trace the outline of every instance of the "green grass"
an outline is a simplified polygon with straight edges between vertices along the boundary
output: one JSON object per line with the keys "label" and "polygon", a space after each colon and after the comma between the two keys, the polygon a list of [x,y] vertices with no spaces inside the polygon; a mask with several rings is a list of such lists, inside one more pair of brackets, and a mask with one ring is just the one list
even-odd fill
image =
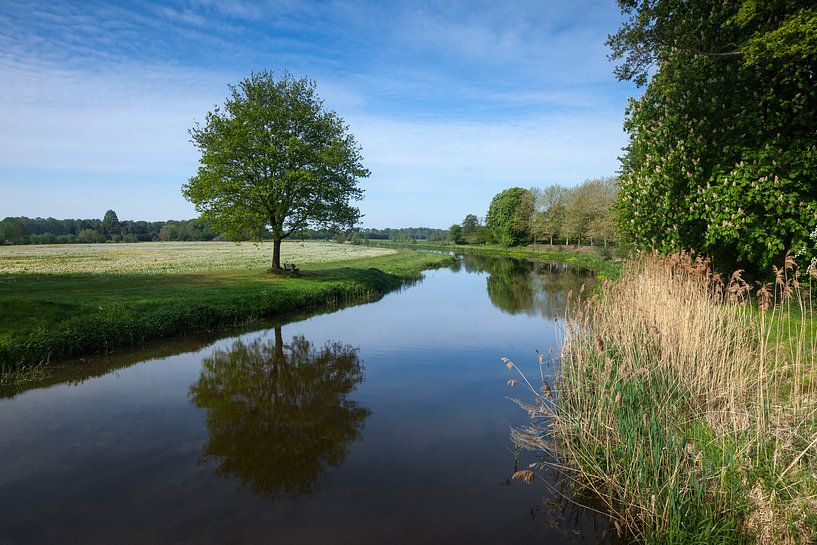
{"label": "green grass", "polygon": [[[233,270],[223,270],[216,266],[188,266],[189,272],[147,270],[138,273],[138,262],[129,272],[70,272],[71,265],[64,266],[60,272],[38,273],[35,262],[27,272],[0,272],[0,370],[7,372],[27,367],[53,363],[88,354],[139,345],[160,338],[205,331],[210,332],[305,309],[355,300],[375,298],[419,278],[423,269],[450,263],[451,257],[425,253],[380,251],[374,258],[367,250],[328,244],[342,248],[344,257],[362,255],[357,259],[328,262],[297,260],[301,271],[296,275],[274,276],[262,267],[234,264]],[[139,245],[105,245],[115,250],[120,246],[129,252]],[[320,245],[306,244],[310,251],[320,255]],[[199,247],[210,250],[206,243]],[[148,248],[143,255],[151,256]]]}
{"label": "green grass", "polygon": [[527,258],[567,264],[592,270],[600,281],[606,278],[617,278],[621,271],[621,264],[626,253],[627,248],[617,247],[576,248],[563,246],[547,247],[506,247],[499,245],[455,245],[443,243],[429,243],[421,242],[413,243],[373,240],[367,242],[371,246],[386,248],[410,248],[418,250],[444,251],[505,257]]}

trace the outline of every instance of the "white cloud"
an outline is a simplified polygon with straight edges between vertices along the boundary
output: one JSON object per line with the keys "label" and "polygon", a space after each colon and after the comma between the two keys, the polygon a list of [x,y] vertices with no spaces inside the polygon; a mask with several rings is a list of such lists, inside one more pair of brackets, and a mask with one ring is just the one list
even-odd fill
{"label": "white cloud", "polygon": [[[573,184],[592,176],[612,174],[625,136],[620,130],[625,98],[599,83],[610,79],[598,25],[577,29],[579,10],[593,23],[611,12],[591,5],[544,5],[535,1],[524,9],[494,5],[387,8],[376,4],[363,11],[354,3],[309,4],[292,1],[265,4],[195,0],[143,14],[120,6],[102,6],[91,16],[82,6],[57,3],[31,10],[38,30],[27,34],[0,12],[0,185],[13,183],[20,172],[49,185],[53,203],[60,201],[60,179],[105,178],[125,186],[141,175],[164,184],[163,216],[191,214],[176,185],[195,171],[197,156],[186,131],[227,94],[226,83],[239,81],[251,69],[291,67],[296,76],[306,74],[316,79],[320,96],[348,122],[362,147],[373,178],[365,182],[368,197],[362,204],[368,226],[423,224],[443,227],[471,212],[483,213],[494,193],[511,185]],[[172,50],[173,39],[195,46],[192,54],[224,54],[219,64],[186,62]],[[18,214],[22,203],[41,205],[36,195],[26,197],[19,187],[14,202],[0,200],[0,216]],[[263,45],[242,40],[242,24],[261,24]],[[320,44],[307,43],[317,30],[326,41]],[[68,204],[74,196],[67,187],[62,200]],[[276,65],[256,67],[259,57]],[[104,204],[110,195],[89,195]],[[348,48],[336,53],[334,39]]]}
{"label": "white cloud", "polygon": [[152,173],[189,169],[196,159],[187,132],[189,127],[227,93],[222,83],[220,96],[211,82],[205,81],[200,73],[127,66],[117,72],[97,73],[55,69],[44,66],[16,66],[6,63],[1,68],[8,84],[3,88],[0,115],[4,121],[0,130],[0,168],[28,168],[112,173],[137,170]]}
{"label": "white cloud", "polygon": [[[621,129],[621,117],[617,114],[600,116],[595,111],[579,114],[546,115],[512,122],[419,122],[366,117],[350,119],[351,127],[363,147],[367,165],[373,173],[367,184],[367,202],[363,204],[366,225],[374,226],[423,224],[442,227],[471,213],[483,214],[494,194],[510,186],[542,186],[554,183],[574,185],[589,177],[612,175],[618,168],[617,157],[626,140]],[[383,206],[390,198],[396,205],[389,207]]]}

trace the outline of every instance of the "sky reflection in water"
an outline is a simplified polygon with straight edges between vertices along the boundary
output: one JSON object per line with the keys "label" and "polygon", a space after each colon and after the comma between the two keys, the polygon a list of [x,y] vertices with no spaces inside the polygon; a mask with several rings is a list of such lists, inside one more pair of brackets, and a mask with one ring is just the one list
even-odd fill
{"label": "sky reflection in water", "polygon": [[584,273],[539,263],[467,256],[455,268],[427,272],[424,282],[375,302],[205,344],[201,340],[177,341],[76,371],[63,382],[0,400],[0,543],[243,543],[279,541],[289,543],[603,543],[607,535],[584,519],[554,528],[543,498],[548,490],[508,481],[515,468],[534,460],[528,453],[516,458],[508,434],[509,425],[525,423],[526,415],[508,399],[508,372],[498,359],[504,355],[536,374],[536,351],[556,346],[559,324],[552,319],[563,312],[566,294],[589,279]]}

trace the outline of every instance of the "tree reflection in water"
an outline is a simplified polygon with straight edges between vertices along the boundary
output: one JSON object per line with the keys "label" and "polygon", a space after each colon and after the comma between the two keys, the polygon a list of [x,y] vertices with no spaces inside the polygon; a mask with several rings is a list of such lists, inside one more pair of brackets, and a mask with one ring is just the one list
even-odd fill
{"label": "tree reflection in water", "polygon": [[203,361],[201,377],[190,389],[190,398],[196,406],[207,410],[206,422],[210,438],[203,449],[203,458],[218,464],[217,473],[226,478],[236,478],[255,493],[270,500],[315,493],[328,466],[339,467],[347,456],[349,444],[358,439],[364,421],[371,412],[347,398],[364,376],[357,348],[331,341],[318,350],[302,336],[295,336],[288,345],[284,345],[280,327],[274,330],[274,342],[261,338],[250,342],[235,341],[230,349],[216,351]]}
{"label": "tree reflection in water", "polygon": [[488,272],[487,291],[493,305],[506,313],[536,315],[551,318],[564,314],[570,292],[579,297],[582,285],[593,281],[592,273],[582,269],[554,263],[499,257],[464,255],[463,266],[468,272]]}

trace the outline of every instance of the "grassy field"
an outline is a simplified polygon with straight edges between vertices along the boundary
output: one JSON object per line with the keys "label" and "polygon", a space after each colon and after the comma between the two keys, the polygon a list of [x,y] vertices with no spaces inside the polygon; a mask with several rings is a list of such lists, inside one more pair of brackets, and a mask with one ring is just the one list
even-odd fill
{"label": "grassy field", "polygon": [[[198,273],[216,271],[255,270],[269,267],[272,254],[272,242],[263,244],[220,242],[156,242],[129,244],[77,244],[0,246],[0,274],[141,274]],[[310,265],[387,255],[394,252],[386,249],[331,243],[285,241],[282,245],[282,262]]]}
{"label": "grassy field", "polygon": [[0,247],[0,369],[6,372],[40,364],[46,364],[90,353],[137,345],[156,339],[194,332],[212,331],[309,308],[367,298],[374,298],[418,278],[422,269],[450,263],[448,256],[315,242],[287,242],[282,249],[282,262],[294,262],[302,270],[296,275],[273,275],[267,271],[272,249],[262,244],[200,243],[158,243]]}
{"label": "grassy field", "polygon": [[741,280],[739,271],[723,282],[702,260],[683,255],[664,258],[648,256],[627,264],[620,279],[603,286],[591,307],[575,308],[562,353],[555,400],[536,391],[540,409],[531,413],[547,422],[546,430],[539,425],[514,433],[519,443],[550,452],[552,464],[582,491],[599,499],[619,527],[642,542],[654,544],[741,544],[745,543],[812,544],[817,536],[817,367],[815,360],[816,332],[811,294],[816,271],[797,272],[792,260],[776,271],[777,281],[758,289]]}

